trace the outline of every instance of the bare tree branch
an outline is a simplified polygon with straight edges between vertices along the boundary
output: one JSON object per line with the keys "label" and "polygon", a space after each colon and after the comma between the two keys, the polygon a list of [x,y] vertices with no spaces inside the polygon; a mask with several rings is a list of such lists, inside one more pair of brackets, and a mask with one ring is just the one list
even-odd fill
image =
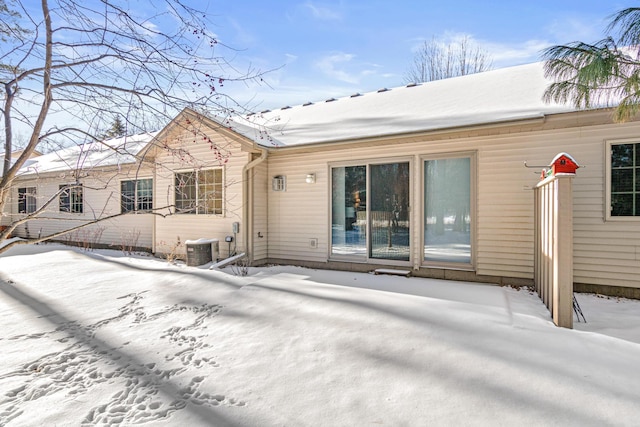
{"label": "bare tree branch", "polygon": [[474,45],[469,36],[464,36],[461,40],[449,43],[443,43],[434,37],[429,41],[425,41],[416,52],[412,63],[406,73],[404,79],[406,83],[417,83],[438,80],[490,70],[492,66],[492,61],[488,53],[479,47]]}
{"label": "bare tree branch", "polygon": [[[250,69],[241,72],[224,57],[236,51],[221,42],[212,30],[206,14],[177,0],[162,0],[133,4],[125,0],[101,0],[97,2],[85,2],[81,0],[40,0],[39,8],[0,0],[0,17],[11,17],[0,24],[0,95],[3,99],[0,111],[4,128],[5,152],[0,188],[0,212],[4,212],[18,175],[39,145],[54,139],[77,144],[100,141],[112,119],[118,117],[123,119],[125,128],[139,133],[157,130],[186,107],[201,111],[215,110],[218,115],[231,109],[244,112],[245,108],[223,93],[226,84],[261,82],[262,71]],[[42,209],[52,204],[60,193],[47,200],[34,215],[17,216],[0,235],[1,240],[17,227],[35,218],[42,218]],[[76,174],[78,185],[91,166],[86,162],[89,153],[84,153],[72,164],[67,165]],[[17,159],[12,157],[15,133],[24,128],[28,134],[25,147]],[[139,162],[131,167],[139,173],[145,153],[128,153],[107,144],[106,148]],[[96,207],[94,221],[119,217],[107,214],[105,207]],[[226,149],[209,140],[214,151],[222,157]],[[77,229],[79,226],[47,237],[53,238]],[[103,176],[104,181],[109,182],[111,178]]]}

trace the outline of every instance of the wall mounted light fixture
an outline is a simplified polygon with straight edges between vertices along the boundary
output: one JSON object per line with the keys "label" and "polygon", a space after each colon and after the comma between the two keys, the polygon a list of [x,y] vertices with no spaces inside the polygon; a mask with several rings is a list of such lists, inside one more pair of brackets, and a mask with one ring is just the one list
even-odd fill
{"label": "wall mounted light fixture", "polygon": [[316,177],[315,173],[310,173],[306,175],[306,183],[311,184],[315,183],[316,181]]}

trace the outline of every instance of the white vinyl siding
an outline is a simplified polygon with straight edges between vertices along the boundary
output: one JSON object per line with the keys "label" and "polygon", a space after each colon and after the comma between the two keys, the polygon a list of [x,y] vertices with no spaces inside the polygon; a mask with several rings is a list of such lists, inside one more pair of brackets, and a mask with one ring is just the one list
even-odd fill
{"label": "white vinyl siding", "polygon": [[[178,126],[180,132],[174,133],[165,141],[170,148],[158,150],[156,161],[157,166],[154,184],[155,203],[159,213],[169,215],[156,218],[155,239],[154,251],[160,254],[166,254],[173,251],[182,256],[186,253],[184,244],[185,240],[196,240],[200,238],[219,239],[220,258],[226,258],[229,254],[229,250],[238,252],[245,249],[245,244],[242,240],[244,226],[243,219],[242,168],[250,159],[250,154],[241,149],[241,144],[214,130],[198,123],[197,131],[189,126]],[[205,170],[221,170],[223,178],[221,208],[220,214],[173,215],[173,206],[175,202],[175,173]],[[234,235],[231,227],[234,222],[240,222],[240,232]],[[183,157],[176,156],[174,150],[181,150],[189,153]],[[225,241],[225,236],[231,236],[235,239],[230,246]]]}
{"label": "white vinyl siding", "polygon": [[[329,248],[329,228],[328,169],[327,158],[317,153],[308,153],[282,156],[272,153],[269,158],[269,177],[280,175],[286,176],[287,191],[273,191],[269,182],[268,197],[269,259],[276,259],[326,262]],[[306,176],[310,173],[316,173],[316,182],[312,184],[306,183]],[[317,246],[312,246],[312,242],[317,242]],[[337,160],[334,155],[331,160]]]}

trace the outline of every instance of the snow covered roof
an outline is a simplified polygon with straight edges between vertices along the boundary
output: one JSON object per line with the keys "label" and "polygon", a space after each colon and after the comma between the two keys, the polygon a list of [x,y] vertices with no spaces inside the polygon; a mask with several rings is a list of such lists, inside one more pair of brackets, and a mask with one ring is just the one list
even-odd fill
{"label": "snow covered roof", "polygon": [[[12,152],[10,165],[13,166],[18,158],[22,154],[24,150],[17,150]],[[35,150],[34,151],[31,155],[32,158],[35,157],[43,155],[39,151]],[[4,162],[5,157],[5,153],[4,153],[0,155],[0,164],[1,166]]]}
{"label": "snow covered roof", "polygon": [[341,98],[312,103],[249,115],[226,118],[220,122],[263,146],[292,146],[429,131],[542,117],[547,114],[575,111],[576,107],[543,102],[542,95],[551,81],[544,76],[543,62],[529,64],[415,85],[411,85]]}
{"label": "snow covered roof", "polygon": [[96,167],[112,166],[136,162],[136,157],[139,153],[153,138],[158,132],[115,138],[99,142],[93,142],[76,145],[36,157],[28,159],[20,171],[19,175],[63,171],[78,169],[88,169]]}

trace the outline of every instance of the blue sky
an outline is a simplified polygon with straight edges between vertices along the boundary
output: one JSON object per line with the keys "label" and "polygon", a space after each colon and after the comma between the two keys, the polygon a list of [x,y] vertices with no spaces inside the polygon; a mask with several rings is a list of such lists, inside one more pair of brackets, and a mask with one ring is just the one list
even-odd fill
{"label": "blue sky", "polygon": [[[466,36],[490,54],[494,69],[538,61],[543,48],[578,40],[589,42],[602,39],[609,16],[629,5],[616,0],[542,0],[534,1],[494,0],[490,2],[475,0],[452,1],[312,0],[181,0],[204,12],[211,23],[210,29],[225,46],[232,46],[233,50],[218,45],[218,53],[238,71],[265,72],[263,83],[226,81],[221,91],[248,110],[259,111],[313,102],[404,85],[407,71],[412,63],[416,49],[425,41],[435,38],[445,42]],[[122,0],[133,16],[148,18],[159,17],[152,23],[162,31],[163,25],[176,26],[175,20],[162,21],[168,16],[165,3],[152,0]],[[41,12],[37,1],[26,0],[20,3],[38,20]],[[59,124],[66,120],[70,113],[64,109],[54,117],[50,115],[49,121]],[[99,4],[99,0],[82,0],[84,5]],[[24,113],[37,113],[26,106]]]}
{"label": "blue sky", "polygon": [[231,59],[227,51],[224,56],[241,69],[251,66],[254,70],[271,71],[264,77],[266,85],[226,85],[227,94],[260,110],[348,95],[357,92],[365,92],[404,84],[404,76],[413,58],[416,47],[434,37],[447,41],[462,36],[468,36],[492,56],[494,68],[538,61],[541,48],[578,40],[590,42],[600,39],[610,15],[631,5],[616,1],[568,0],[544,1],[448,1],[295,1],[211,0],[207,2],[192,0],[196,7],[207,10],[214,24],[213,30],[223,42],[239,50]]}

